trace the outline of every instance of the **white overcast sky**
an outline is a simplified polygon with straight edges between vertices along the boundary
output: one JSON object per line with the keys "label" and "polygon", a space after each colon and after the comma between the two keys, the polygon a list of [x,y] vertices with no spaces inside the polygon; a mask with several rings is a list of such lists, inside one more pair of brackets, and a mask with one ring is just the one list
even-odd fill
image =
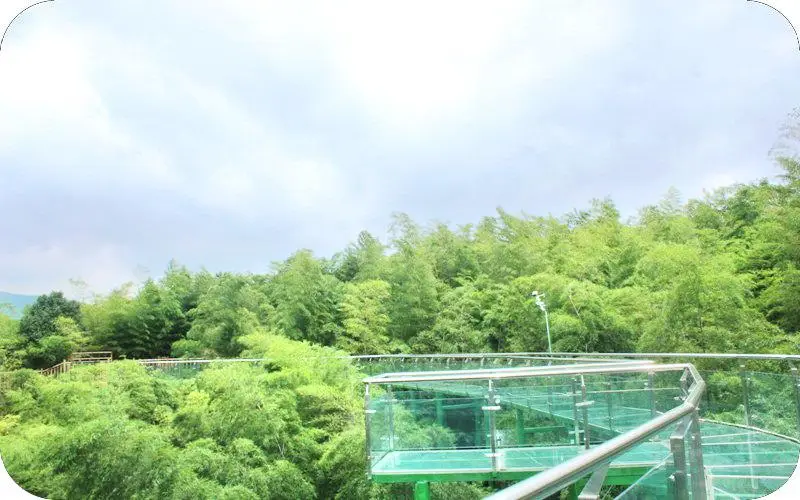
{"label": "white overcast sky", "polygon": [[591,198],[611,196],[626,216],[657,200],[673,185],[687,198],[722,185],[774,176],[778,171],[767,155],[787,114],[800,104],[800,52],[792,27],[771,8],[745,1],[653,1],[351,2],[156,0],[58,0],[29,9],[12,24],[0,53],[0,290],[26,294],[67,288],[69,278],[81,278],[98,293],[140,277],[144,268],[157,277],[172,257],[193,268],[262,272],[301,247],[327,257],[356,238],[362,228],[384,236],[392,212],[406,212],[419,222],[474,223],[500,206],[513,213],[560,214],[587,206]]}

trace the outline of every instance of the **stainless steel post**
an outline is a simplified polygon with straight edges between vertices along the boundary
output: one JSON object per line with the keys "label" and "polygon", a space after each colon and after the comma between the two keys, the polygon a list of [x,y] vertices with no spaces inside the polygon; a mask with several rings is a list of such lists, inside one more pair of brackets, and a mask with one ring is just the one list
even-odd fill
{"label": "stainless steel post", "polygon": [[745,370],[745,365],[740,365],[740,376],[742,385],[743,397],[745,420],[746,426],[751,426],[751,419],[749,401],[749,377]]}
{"label": "stainless steel post", "polygon": [[495,412],[500,409],[497,403],[496,394],[493,381],[489,379],[488,383],[487,406],[483,409],[488,412],[490,432],[490,455],[492,462],[492,468],[495,473],[498,469],[497,437]]}
{"label": "stainless steel post", "polygon": [[673,485],[674,489],[674,496],[676,500],[688,500],[689,496],[687,484],[687,471],[685,439],[687,429],[693,425],[690,417],[685,417],[670,437],[670,447],[674,463],[675,471],[672,477],[674,481]]}
{"label": "stainless steel post", "polygon": [[579,446],[580,442],[579,437],[580,434],[578,416],[578,400],[577,383],[577,379],[573,377],[572,380],[571,386],[573,398],[573,408],[574,440],[574,444]]}
{"label": "stainless steel post", "polygon": [[[742,385],[744,408],[745,420],[746,426],[751,427],[751,417],[749,395],[749,385],[750,377],[746,371],[746,367],[743,363],[740,367],[740,376]],[[747,436],[748,460],[751,465],[750,469],[751,483],[751,489],[755,490],[757,487],[757,482],[754,476],[754,471],[752,467],[752,452],[751,435],[749,430]]]}
{"label": "stainless steel post", "polygon": [[370,408],[370,385],[368,382],[365,386],[365,401],[364,405],[365,413],[365,421],[366,437],[365,444],[368,463],[367,477],[371,478],[372,463],[371,444],[371,415],[376,412]]}
{"label": "stainless steel post", "polygon": [[794,390],[795,401],[796,411],[797,437],[800,438],[800,379],[797,368],[793,366],[791,368]]}
{"label": "stainless steel post", "polygon": [[583,420],[583,432],[584,448],[587,449],[590,447],[590,434],[588,413],[589,407],[591,403],[587,401],[587,390],[584,377],[581,374],[581,387]]}
{"label": "stainless steel post", "polygon": [[389,426],[389,451],[394,451],[394,414],[393,407],[395,401],[391,385],[387,386],[388,406],[388,411],[387,411],[389,423],[388,428]]}
{"label": "stainless steel post", "polygon": [[682,400],[685,399],[688,394],[688,379],[689,373],[688,369],[685,369],[680,379],[681,397]]}
{"label": "stainless steel post", "polygon": [[708,496],[706,485],[705,469],[703,459],[702,443],[700,429],[700,419],[698,411],[695,409],[691,415],[692,422],[691,425],[691,443],[692,465],[691,479],[692,487],[692,500],[705,500]]}
{"label": "stainless steel post", "polygon": [[607,391],[606,394],[606,401],[608,420],[609,431],[613,434],[614,432],[614,426],[613,403],[613,396],[612,392],[613,388],[612,384],[609,380],[605,386]]}

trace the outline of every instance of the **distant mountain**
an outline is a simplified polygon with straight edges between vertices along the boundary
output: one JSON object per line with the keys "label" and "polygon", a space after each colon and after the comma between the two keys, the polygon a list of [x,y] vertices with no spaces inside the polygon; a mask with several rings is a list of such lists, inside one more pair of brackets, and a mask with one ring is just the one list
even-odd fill
{"label": "distant mountain", "polygon": [[[14,294],[0,291],[0,314],[5,314],[15,319],[19,319],[22,315],[25,306],[32,304],[38,296]],[[10,309],[6,306],[11,306],[11,311]]]}

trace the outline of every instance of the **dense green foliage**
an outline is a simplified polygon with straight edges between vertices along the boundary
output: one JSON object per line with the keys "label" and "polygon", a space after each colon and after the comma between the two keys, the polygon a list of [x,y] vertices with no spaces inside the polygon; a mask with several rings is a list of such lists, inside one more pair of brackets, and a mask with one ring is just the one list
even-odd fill
{"label": "dense green foliage", "polygon": [[[328,260],[302,249],[264,274],[193,272],[172,261],[161,279],[124,287],[80,305],[57,292],[39,297],[18,322],[0,314],[0,365],[6,372],[0,397],[0,449],[10,474],[32,492],[51,498],[380,498],[403,490],[369,484],[364,474],[364,436],[358,373],[347,361],[319,360],[321,354],[544,351],[546,347],[545,318],[530,296],[533,289],[545,292],[555,350],[574,352],[796,352],[800,324],[800,161],[781,157],[782,181],[731,186],[683,204],[673,190],[659,203],[643,208],[635,219],[623,222],[611,199],[594,200],[589,207],[559,218],[509,214],[501,209],[474,225],[421,227],[404,214],[396,215],[386,243],[363,231],[354,243]],[[133,362],[77,368],[58,380],[45,378],[28,369],[55,365],[75,350],[111,349],[117,358],[188,357],[269,357],[275,361],[257,365],[219,365],[187,379],[151,373]],[[440,498],[480,497],[480,488],[469,485],[436,486]],[[408,439],[448,439],[415,431],[409,420]],[[724,390],[712,394],[720,408],[731,408]]]}
{"label": "dense green foliage", "polygon": [[264,275],[192,272],[173,262],[160,280],[148,280],[136,290],[130,284],[80,307],[54,291],[26,309],[15,334],[13,325],[4,326],[0,337],[5,365],[39,367],[56,362],[75,348],[114,350],[116,357],[141,358],[172,356],[232,357],[240,355],[245,346],[239,340],[260,327],[292,339],[341,348],[351,353],[537,351],[546,349],[544,318],[530,296],[532,290],[545,291],[555,349],[563,351],[703,351],[794,352],[800,327],[800,162],[782,158],[783,182],[761,182],[722,189],[683,204],[672,190],[660,203],[643,208],[636,219],[623,223],[611,200],[594,200],[589,208],[561,217],[514,216],[499,209],[497,215],[457,229],[440,224],[425,229],[403,214],[395,215],[390,241],[385,245],[365,231],[354,244],[327,260],[302,249]]}
{"label": "dense green foliage", "polygon": [[[5,380],[0,396],[0,448],[7,471],[27,490],[45,498],[124,498],[239,499],[384,498],[403,489],[369,484],[365,475],[363,405],[359,383],[361,376],[347,359],[329,357],[341,353],[290,340],[260,329],[240,339],[246,356],[274,358],[273,362],[258,364],[220,364],[187,379],[148,371],[133,361],[77,367],[58,378],[43,377],[30,370],[13,371]],[[444,493],[457,498],[480,498],[480,489],[467,485],[444,487]],[[415,427],[413,420],[405,423],[405,431],[421,445],[429,444],[430,436]]]}

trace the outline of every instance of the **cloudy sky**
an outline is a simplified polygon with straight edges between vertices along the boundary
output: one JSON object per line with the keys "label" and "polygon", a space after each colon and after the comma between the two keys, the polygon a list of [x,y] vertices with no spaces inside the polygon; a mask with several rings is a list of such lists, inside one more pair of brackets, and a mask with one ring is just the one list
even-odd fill
{"label": "cloudy sky", "polygon": [[673,185],[687,198],[722,185],[776,175],[768,153],[787,114],[800,104],[800,52],[792,27],[772,9],[746,1],[636,1],[368,2],[153,0],[58,0],[28,9],[11,27],[0,51],[0,290],[29,294],[67,287],[69,278],[81,278],[99,293],[149,272],[157,277],[172,257],[194,268],[262,272],[300,247],[326,257],[356,238],[362,228],[384,236],[393,212],[406,212],[419,222],[473,223],[501,206],[509,212],[558,215],[587,205],[591,198],[611,196],[625,215],[656,201]]}

